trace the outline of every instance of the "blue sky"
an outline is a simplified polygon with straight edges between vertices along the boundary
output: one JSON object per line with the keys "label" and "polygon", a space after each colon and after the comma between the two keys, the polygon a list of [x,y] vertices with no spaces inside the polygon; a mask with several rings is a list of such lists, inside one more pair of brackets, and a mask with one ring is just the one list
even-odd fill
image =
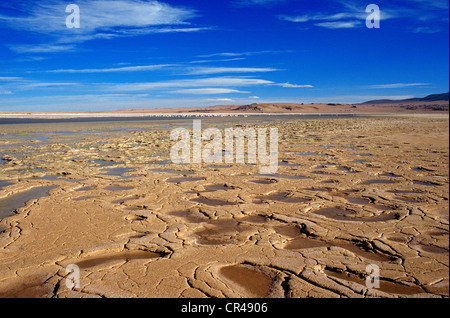
{"label": "blue sky", "polygon": [[[381,98],[399,99],[447,92],[449,85],[449,6],[447,0],[348,0],[165,0],[161,1],[131,0],[106,1],[102,0],[52,0],[30,1],[17,0],[0,2],[0,111],[82,111],[136,108],[159,108],[271,102],[345,102],[354,103]],[[366,6],[373,3],[381,9],[380,29],[366,28]],[[80,8],[80,28],[66,28],[66,7],[74,3]]]}

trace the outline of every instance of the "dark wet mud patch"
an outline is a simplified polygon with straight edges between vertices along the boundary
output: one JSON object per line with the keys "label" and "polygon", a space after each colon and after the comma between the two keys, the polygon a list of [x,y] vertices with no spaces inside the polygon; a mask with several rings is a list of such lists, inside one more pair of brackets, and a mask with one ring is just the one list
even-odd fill
{"label": "dark wet mud patch", "polygon": [[4,287],[0,289],[0,298],[50,298],[53,294],[54,287],[51,283],[46,283],[46,277],[37,275],[23,278],[21,281],[13,285],[5,286],[1,286]]}
{"label": "dark wet mud patch", "polygon": [[302,203],[310,201],[310,199],[308,198],[297,197],[292,194],[294,193],[286,192],[277,192],[279,193],[275,193],[267,195],[259,196],[255,197],[256,200],[259,200],[259,203],[263,203],[267,201],[274,201],[286,203]]}
{"label": "dark wet mud patch", "polygon": [[203,229],[199,230],[194,233],[197,238],[197,243],[201,245],[226,245],[235,244],[248,238],[241,233],[247,232],[252,230],[256,230],[255,226],[233,219],[223,219],[221,220],[212,220],[203,226]]}
{"label": "dark wet mud patch", "polygon": [[92,199],[99,198],[96,196],[83,196],[81,197],[71,199],[74,201],[82,201]]}
{"label": "dark wet mud patch", "polygon": [[119,186],[108,186],[104,188],[104,190],[113,191],[125,191],[133,189],[133,187]]}
{"label": "dark wet mud patch", "polygon": [[240,264],[238,265],[234,265],[223,267],[219,270],[219,274],[241,287],[248,293],[253,297],[264,298],[269,296],[272,288],[273,280],[270,276],[264,273],[258,269],[252,266],[244,264]]}
{"label": "dark wet mud patch", "polygon": [[441,186],[441,184],[429,181],[413,181],[414,186],[415,185],[428,186]]}
{"label": "dark wet mud patch", "polygon": [[89,191],[94,190],[97,188],[94,186],[86,186],[81,188],[74,190],[76,191],[80,191],[78,192],[85,191]]}
{"label": "dark wet mud patch", "polygon": [[48,195],[48,191],[57,188],[57,186],[43,186],[41,187],[35,187],[25,191],[10,195],[6,197],[0,199],[0,219],[10,216],[14,215],[14,211],[24,206],[26,202],[44,197]]}
{"label": "dark wet mud patch", "polygon": [[225,200],[216,199],[203,197],[199,197],[189,200],[192,202],[194,202],[210,206],[220,206],[235,205],[235,203],[229,202]]}
{"label": "dark wet mud patch", "polygon": [[113,253],[105,255],[92,257],[85,259],[75,263],[81,269],[85,269],[101,265],[105,265],[120,262],[126,262],[134,260],[145,260],[163,257],[167,254],[162,253],[152,252],[140,250],[136,250],[134,251],[126,251],[118,253]]}
{"label": "dark wet mud patch", "polygon": [[212,192],[226,190],[224,191],[236,189],[236,187],[226,184],[210,184],[210,185],[203,186],[205,190],[202,192]]}
{"label": "dark wet mud patch", "polygon": [[[387,293],[392,294],[411,295],[425,293],[426,291],[422,288],[416,285],[407,285],[402,283],[384,279],[380,276],[380,287],[375,289]],[[325,269],[324,272],[326,275],[347,281],[354,282],[359,284],[366,287],[366,278],[361,275],[353,273],[346,272],[342,272],[337,270]]]}
{"label": "dark wet mud patch", "polygon": [[113,168],[110,168],[102,169],[103,173],[109,176],[117,176],[123,178],[132,178],[136,176],[124,176],[124,174],[128,173],[134,170],[133,168],[117,167]]}
{"label": "dark wet mud patch", "polygon": [[439,247],[432,245],[421,245],[420,248],[423,251],[427,253],[434,254],[449,254],[449,251],[447,247],[447,249]]}
{"label": "dark wet mud patch", "polygon": [[287,249],[305,249],[314,248],[325,247],[329,247],[330,245],[323,241],[312,239],[305,237],[301,237],[293,239],[286,244],[284,248]]}
{"label": "dark wet mud patch", "polygon": [[397,183],[397,181],[391,180],[374,179],[370,180],[367,180],[361,183],[362,184],[366,185],[377,184],[392,184]]}
{"label": "dark wet mud patch", "polygon": [[259,180],[253,180],[249,181],[249,182],[257,184],[266,184],[264,185],[276,183],[279,181],[275,179],[261,179]]}
{"label": "dark wet mud patch", "polygon": [[8,186],[13,184],[12,182],[8,181],[0,180],[0,190]]}
{"label": "dark wet mud patch", "polygon": [[299,235],[292,235],[293,233],[287,233],[291,235],[287,235],[282,232],[278,232],[279,234],[293,238],[288,241],[284,247],[284,249],[296,249],[303,250],[301,249],[322,248],[339,247],[351,252],[358,256],[375,261],[388,262],[392,260],[392,256],[380,253],[370,248],[370,243],[362,242],[355,242],[338,239],[330,241],[326,241],[311,237],[307,236],[303,233]]}
{"label": "dark wet mud patch", "polygon": [[337,208],[325,208],[314,211],[313,213],[332,219],[340,221],[357,222],[379,222],[399,219],[400,215],[395,212],[387,213],[383,213],[376,216],[370,217],[360,217],[353,211],[348,210],[344,210]]}

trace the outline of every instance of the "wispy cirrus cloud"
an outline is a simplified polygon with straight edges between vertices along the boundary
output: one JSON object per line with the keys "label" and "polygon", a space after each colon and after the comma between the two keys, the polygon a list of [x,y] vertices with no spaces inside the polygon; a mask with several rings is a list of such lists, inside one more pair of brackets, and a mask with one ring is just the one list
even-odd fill
{"label": "wispy cirrus cloud", "polygon": [[278,71],[278,69],[272,68],[262,68],[242,67],[198,67],[196,68],[192,68],[189,72],[188,70],[188,74],[195,75],[207,75],[211,74],[232,73],[252,73],[269,72]]}
{"label": "wispy cirrus cloud", "polygon": [[367,88],[380,89],[401,88],[415,87],[420,86],[428,86],[431,84],[429,83],[395,83],[391,84],[385,84],[375,85],[371,85]]}
{"label": "wispy cirrus cloud", "polygon": [[275,5],[284,3],[288,1],[289,0],[235,0],[235,5],[240,6],[246,7],[247,6],[268,6],[270,7]]}
{"label": "wispy cirrus cloud", "polygon": [[52,73],[100,73],[123,72],[132,72],[147,71],[151,71],[165,68],[174,66],[174,64],[159,64],[155,65],[150,65],[132,66],[122,67],[108,68],[86,69],[66,69],[48,70],[45,72]]}
{"label": "wispy cirrus cloud", "polygon": [[[280,20],[298,23],[311,23],[315,26],[332,29],[345,29],[361,27],[368,15],[365,10],[368,3],[355,0],[335,0],[334,2],[342,7],[336,12],[319,12],[303,13],[299,15],[277,15]],[[394,0],[387,3],[379,4],[380,10],[380,19],[383,21],[391,19],[412,19],[416,22],[424,23],[448,20],[448,1],[440,0]],[[412,31],[421,33],[433,33],[442,30],[435,26],[423,25],[412,28]],[[431,32],[426,31],[433,30]]]}
{"label": "wispy cirrus cloud", "polygon": [[247,91],[242,91],[234,89],[224,88],[199,88],[197,89],[185,89],[173,91],[172,93],[184,94],[203,95],[223,94],[236,93],[250,93]]}
{"label": "wispy cirrus cloud", "polygon": [[242,57],[246,57],[258,55],[272,54],[287,53],[291,53],[295,51],[289,50],[262,50],[260,51],[255,51],[235,52],[223,52],[208,54],[198,55],[197,57],[205,58],[216,57],[228,57],[233,58]]}
{"label": "wispy cirrus cloud", "polygon": [[154,33],[195,32],[211,29],[207,27],[192,26],[188,21],[198,16],[197,11],[189,8],[175,6],[158,1],[142,0],[117,0],[113,1],[99,0],[80,0],[76,3],[80,9],[80,28],[68,29],[65,23],[68,15],[65,11],[68,2],[59,0],[47,0],[43,1],[18,2],[14,9],[18,14],[11,16],[0,15],[0,23],[14,29],[25,30],[46,36],[46,43],[24,44],[10,44],[10,48],[17,53],[45,53],[64,52],[75,49],[73,45],[67,45],[67,43],[80,43],[95,39],[109,39],[117,37],[126,37],[144,35]]}
{"label": "wispy cirrus cloud", "polygon": [[239,87],[263,85],[270,85],[275,83],[272,81],[262,79],[243,77],[211,77],[209,78],[199,78],[176,80],[153,82],[129,83],[107,85],[109,84],[99,84],[105,88],[103,89],[114,91],[126,91],[130,92],[135,91],[141,91],[161,89],[208,87]]}
{"label": "wispy cirrus cloud", "polygon": [[273,84],[276,86],[280,86],[286,88],[313,88],[313,86],[308,84],[307,85],[303,85],[291,84],[287,82],[288,83],[283,83]]}

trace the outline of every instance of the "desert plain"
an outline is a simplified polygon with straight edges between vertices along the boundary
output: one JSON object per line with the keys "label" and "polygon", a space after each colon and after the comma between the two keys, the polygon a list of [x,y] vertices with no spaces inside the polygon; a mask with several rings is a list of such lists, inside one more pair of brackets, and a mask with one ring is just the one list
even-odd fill
{"label": "desert plain", "polygon": [[[173,164],[169,155],[173,142],[169,137],[172,128],[193,126],[190,118],[127,122],[0,125],[0,297],[187,297],[275,297],[280,298],[327,297],[384,297],[449,297],[449,114],[372,115],[304,117],[300,116],[261,116],[214,118],[202,118],[203,127],[231,128],[236,127],[279,128],[279,165],[276,174],[261,175],[256,164]],[[79,287],[67,287],[68,266],[75,264],[80,270]],[[379,288],[367,288],[368,265],[379,268]]]}

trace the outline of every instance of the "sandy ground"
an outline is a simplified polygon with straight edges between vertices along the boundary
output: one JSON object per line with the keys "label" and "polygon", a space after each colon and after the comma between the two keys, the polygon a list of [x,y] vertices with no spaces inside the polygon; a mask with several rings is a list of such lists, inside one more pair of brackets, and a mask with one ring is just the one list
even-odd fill
{"label": "sandy ground", "polygon": [[[169,151],[174,142],[168,138],[171,127],[190,127],[190,120],[154,123],[123,123],[0,126],[0,209],[4,207],[0,223],[0,297],[448,297],[449,293],[449,186],[449,116],[375,116],[368,117],[298,120],[288,118],[264,120],[226,118],[203,120],[204,127],[277,127],[279,131],[279,168],[275,175],[259,175],[258,165],[242,164],[172,164],[169,159]],[[80,267],[80,288],[68,289],[65,284],[70,263]],[[380,270],[380,288],[366,288],[367,265],[376,265]],[[15,199],[21,200],[28,195],[32,199],[8,215],[8,208]],[[43,186],[52,186],[47,197],[37,191]]]}

